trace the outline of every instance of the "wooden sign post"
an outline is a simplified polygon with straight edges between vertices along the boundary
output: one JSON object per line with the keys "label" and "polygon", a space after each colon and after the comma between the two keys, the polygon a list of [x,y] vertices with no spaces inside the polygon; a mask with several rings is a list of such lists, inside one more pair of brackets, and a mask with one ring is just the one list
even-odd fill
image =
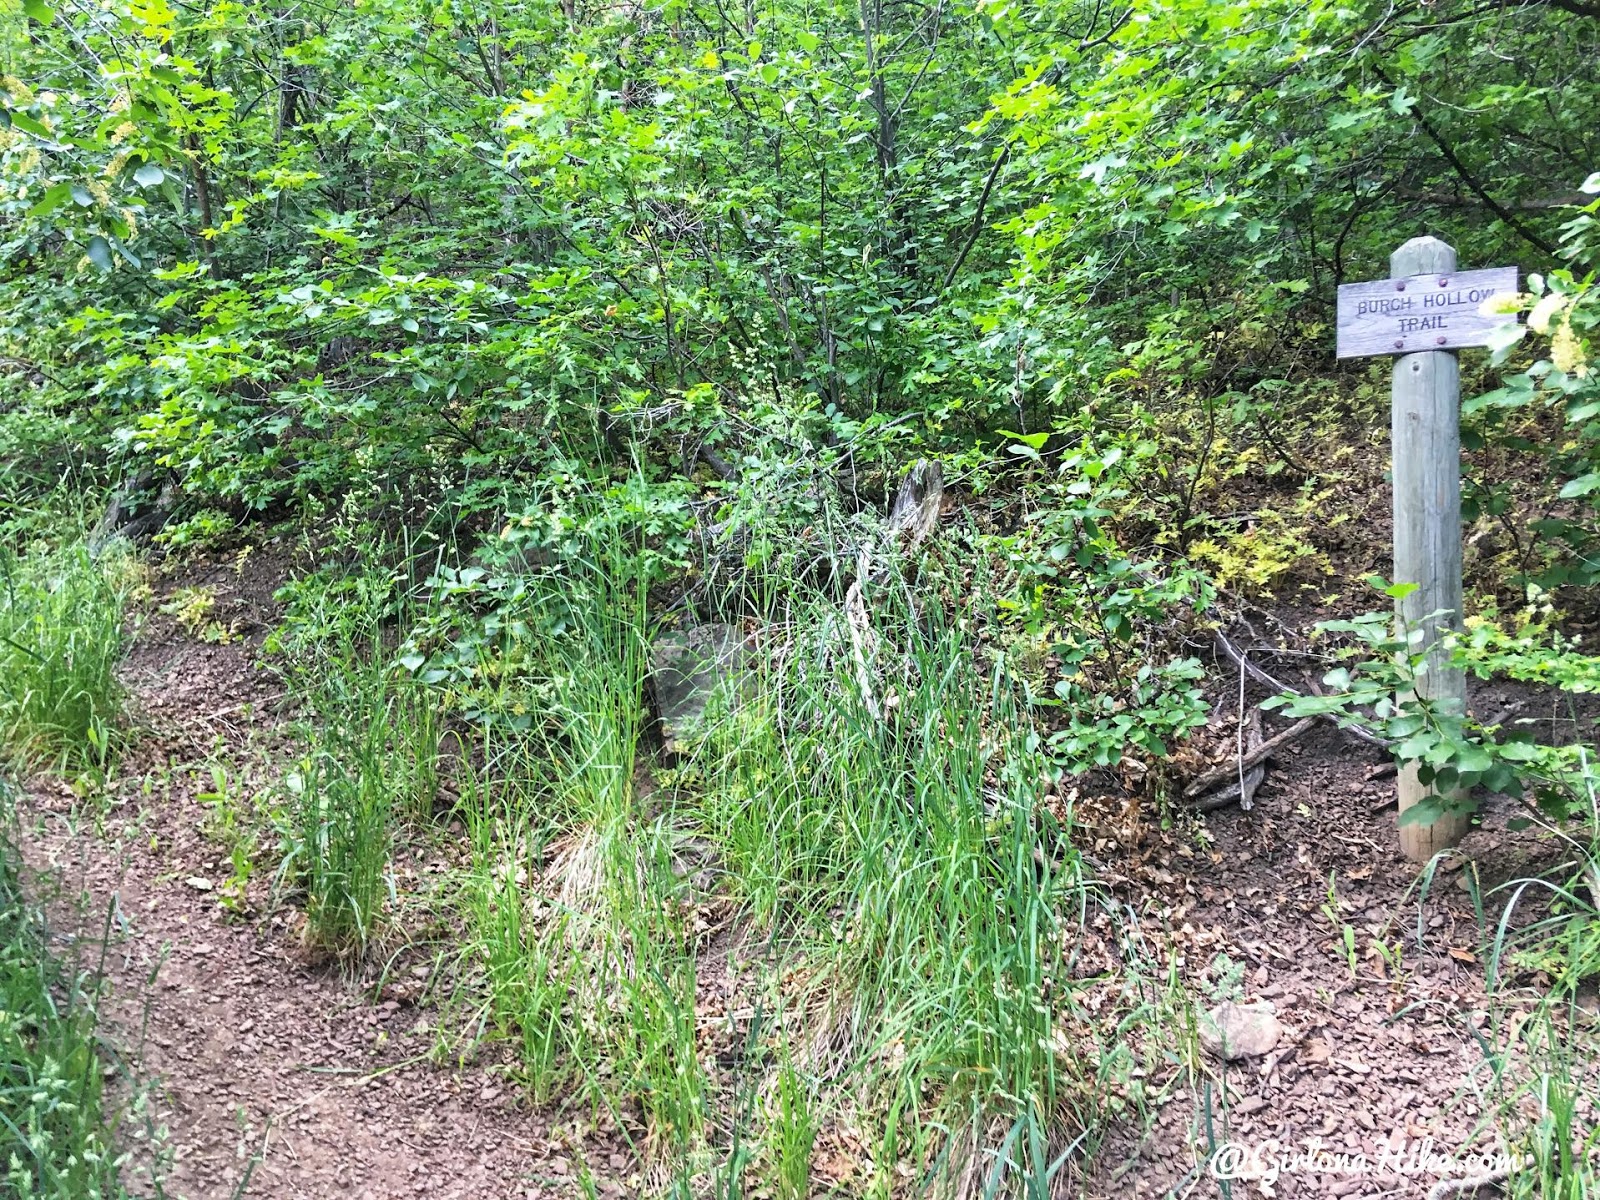
{"label": "wooden sign post", "polygon": [[[1392,445],[1394,582],[1416,584],[1415,590],[1396,603],[1401,630],[1421,630],[1424,667],[1415,687],[1424,700],[1465,708],[1465,673],[1452,669],[1438,638],[1443,631],[1461,628],[1463,586],[1460,499],[1459,380],[1456,350],[1484,344],[1516,315],[1484,312],[1486,301],[1517,292],[1516,268],[1457,273],[1455,249],[1437,238],[1411,239],[1391,255],[1389,280],[1341,286],[1338,293],[1338,358],[1396,354],[1392,389]],[[1465,816],[1445,815],[1431,823],[1400,826],[1401,850],[1415,862],[1455,845],[1468,829]],[[1418,780],[1415,764],[1402,767],[1397,778],[1401,815],[1434,792]]]}

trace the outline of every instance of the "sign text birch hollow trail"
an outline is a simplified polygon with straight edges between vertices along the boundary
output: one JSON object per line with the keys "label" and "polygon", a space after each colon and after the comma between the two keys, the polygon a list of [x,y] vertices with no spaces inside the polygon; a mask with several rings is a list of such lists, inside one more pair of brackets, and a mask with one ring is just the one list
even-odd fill
{"label": "sign text birch hollow trail", "polygon": [[1337,326],[1337,358],[1344,358],[1409,353],[1424,350],[1452,350],[1489,344],[1491,337],[1505,325],[1516,323],[1515,313],[1483,312],[1485,302],[1517,292],[1517,269],[1512,267],[1458,273],[1448,268],[1422,271],[1389,279],[1341,286],[1338,291]]}
{"label": "sign text birch hollow trail", "polygon": [[[1415,683],[1419,698],[1442,707],[1465,708],[1465,673],[1449,668],[1449,656],[1439,644],[1440,633],[1461,628],[1463,592],[1460,502],[1459,376],[1456,349],[1486,344],[1499,327],[1516,316],[1483,311],[1486,301],[1517,291],[1515,267],[1457,273],[1455,249],[1436,238],[1424,237],[1409,241],[1392,254],[1390,279],[1340,287],[1337,327],[1338,357],[1395,355],[1392,391],[1392,466],[1394,526],[1394,582],[1416,585],[1396,606],[1402,632],[1421,631],[1424,666]],[[1413,861],[1424,861],[1457,843],[1469,827],[1466,815],[1448,812],[1432,822],[1400,825],[1401,850]],[[1403,765],[1398,776],[1399,810],[1402,815],[1435,792],[1418,779],[1416,764]],[[1453,794],[1441,796],[1447,802],[1465,799]]]}

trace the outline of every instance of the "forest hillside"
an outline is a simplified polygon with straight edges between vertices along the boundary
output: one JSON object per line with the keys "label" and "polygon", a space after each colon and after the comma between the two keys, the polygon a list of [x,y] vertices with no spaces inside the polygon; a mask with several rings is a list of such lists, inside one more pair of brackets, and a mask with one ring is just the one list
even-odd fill
{"label": "forest hillside", "polygon": [[1600,4],[1592,0],[559,0],[0,0],[0,1043],[0,1167],[12,1196],[1019,1197],[1600,1195],[1600,817],[1594,758],[1600,610]]}

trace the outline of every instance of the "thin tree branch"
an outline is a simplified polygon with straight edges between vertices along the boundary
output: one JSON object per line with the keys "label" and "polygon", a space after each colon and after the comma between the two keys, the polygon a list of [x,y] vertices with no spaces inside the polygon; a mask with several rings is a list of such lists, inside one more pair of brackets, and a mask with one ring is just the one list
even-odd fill
{"label": "thin tree branch", "polygon": [[939,288],[940,294],[947,290],[964,263],[981,232],[984,213],[994,184],[1009,155],[1010,146],[1004,146],[991,168],[981,193],[977,208],[960,252],[949,268]]}
{"label": "thin tree branch", "polygon": [[[1460,158],[1419,108],[1414,107],[1412,113],[1413,119],[1436,146],[1464,184],[1497,216],[1520,236],[1546,254],[1555,257],[1558,248],[1530,228],[1510,210],[1493,197],[1471,173]],[[1382,69],[1374,67],[1374,74],[1392,89],[1396,86]]]}

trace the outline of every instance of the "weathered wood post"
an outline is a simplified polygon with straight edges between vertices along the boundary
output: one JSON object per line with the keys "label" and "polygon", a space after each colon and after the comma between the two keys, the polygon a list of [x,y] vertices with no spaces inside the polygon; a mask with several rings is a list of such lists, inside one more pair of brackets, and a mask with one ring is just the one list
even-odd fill
{"label": "weathered wood post", "polygon": [[[1419,697],[1442,706],[1465,706],[1465,674],[1450,669],[1439,634],[1460,627],[1462,611],[1462,545],[1460,519],[1459,349],[1490,344],[1515,314],[1485,309],[1488,301],[1517,291],[1515,267],[1457,272],[1455,249],[1434,237],[1419,237],[1408,242],[1391,255],[1389,280],[1340,285],[1337,318],[1338,358],[1393,356],[1392,419],[1394,581],[1417,586],[1396,605],[1401,629],[1421,632],[1426,666],[1416,682]],[[1428,824],[1405,824],[1400,827],[1401,849],[1412,860],[1424,861],[1459,841],[1469,825],[1466,816],[1446,815]],[[1399,771],[1399,811],[1403,815],[1434,792],[1418,780],[1414,764]]]}
{"label": "weathered wood post", "polygon": [[[1395,361],[1392,387],[1393,581],[1417,586],[1396,603],[1401,631],[1423,630],[1424,669],[1416,682],[1418,696],[1436,704],[1465,708],[1465,673],[1449,667],[1449,655],[1439,645],[1440,634],[1461,628],[1463,600],[1460,502],[1459,368],[1455,350],[1431,348],[1401,354]],[[1410,239],[1390,256],[1390,276],[1399,292],[1408,287],[1449,287],[1449,275],[1456,270],[1456,252],[1449,244],[1430,236]],[[1401,824],[1399,831],[1402,852],[1412,861],[1424,861],[1459,842],[1469,826],[1466,816],[1447,814],[1430,823]],[[1398,773],[1398,806],[1401,816],[1435,791],[1418,780],[1416,764],[1406,764]],[[1448,334],[1424,335],[1405,341],[1448,346]]]}

